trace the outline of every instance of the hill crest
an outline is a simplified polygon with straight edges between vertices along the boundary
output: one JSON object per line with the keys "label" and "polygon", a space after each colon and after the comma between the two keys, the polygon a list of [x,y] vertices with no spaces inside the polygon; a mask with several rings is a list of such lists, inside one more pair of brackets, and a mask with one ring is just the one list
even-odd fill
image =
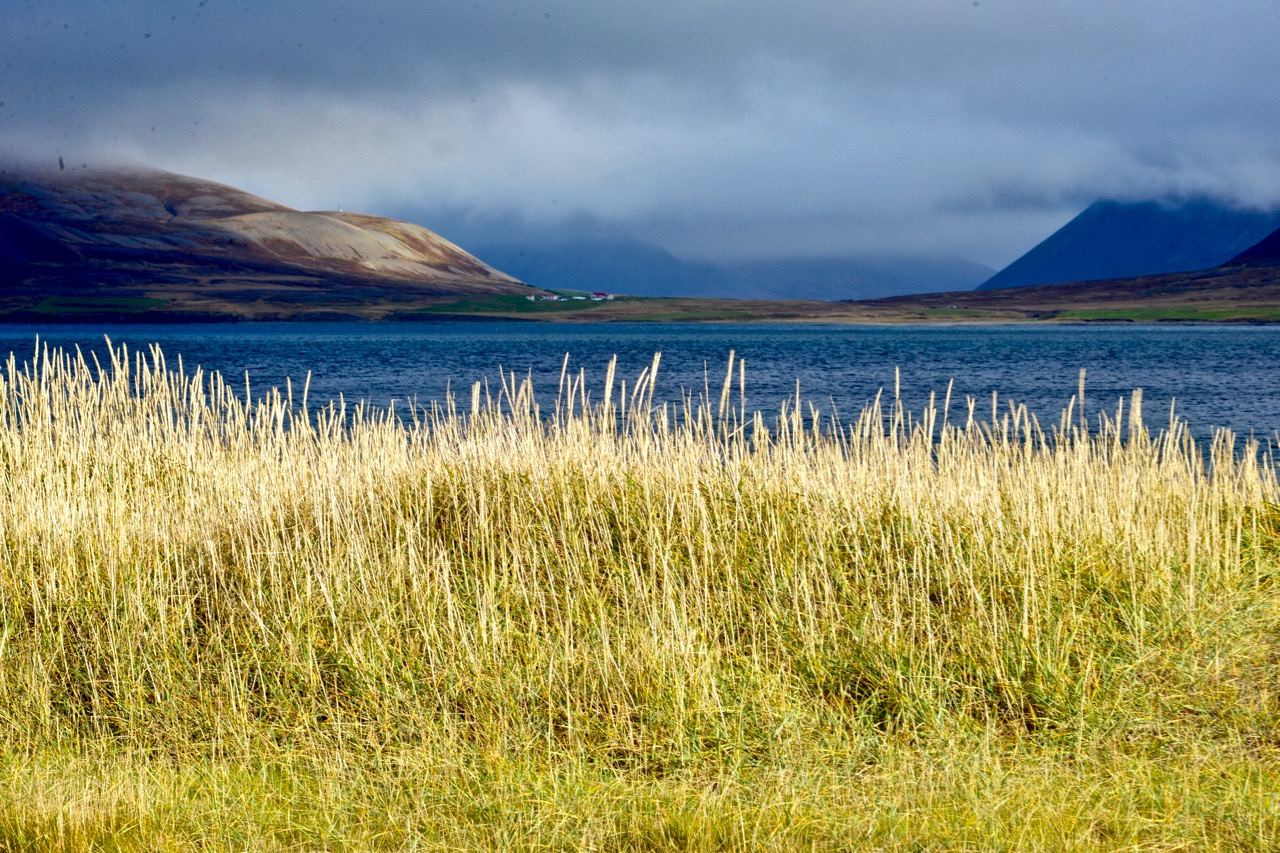
{"label": "hill crest", "polygon": [[257,304],[268,315],[290,316],[331,303],[362,310],[377,302],[407,302],[430,297],[532,292],[530,288],[422,226],[367,214],[299,211],[224,184],[152,169],[129,168],[65,172],[0,170],[0,314],[47,304],[49,298],[76,299],[146,298],[155,301],[216,302],[233,314],[232,303]]}

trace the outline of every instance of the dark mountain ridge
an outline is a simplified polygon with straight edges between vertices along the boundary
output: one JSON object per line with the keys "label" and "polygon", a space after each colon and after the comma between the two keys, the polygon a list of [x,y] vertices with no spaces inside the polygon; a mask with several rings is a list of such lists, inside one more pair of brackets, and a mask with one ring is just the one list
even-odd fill
{"label": "dark mountain ridge", "polygon": [[1226,263],[1280,226],[1280,209],[1258,211],[1237,208],[1205,197],[1184,199],[1140,202],[1098,201],[1018,259],[980,285],[978,289],[985,290],[1095,280],[1106,280],[1201,270]]}
{"label": "dark mountain ridge", "polygon": [[1280,264],[1280,228],[1270,234],[1229,261],[1229,265],[1267,265]]}

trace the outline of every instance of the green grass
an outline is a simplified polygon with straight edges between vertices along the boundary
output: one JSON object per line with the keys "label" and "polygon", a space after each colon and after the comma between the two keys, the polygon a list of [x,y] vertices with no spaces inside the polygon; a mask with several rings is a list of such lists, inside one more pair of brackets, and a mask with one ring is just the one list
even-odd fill
{"label": "green grass", "polygon": [[1238,321],[1269,322],[1280,322],[1280,308],[1253,306],[1207,305],[1183,305],[1165,307],[1114,309],[1069,309],[1057,313],[1055,319],[1086,320],[1130,320],[1136,322],[1177,321],[1225,322]]}
{"label": "green grass", "polygon": [[9,781],[3,793],[26,807],[0,817],[0,850],[309,849],[341,850],[456,849],[594,849],[607,850],[1018,849],[1035,850],[1198,849],[1267,849],[1275,837],[1277,790],[1269,781],[1275,769],[1201,754],[1164,760],[1054,761],[1032,752],[1010,752],[958,762],[954,753],[908,755],[901,749],[879,762],[844,772],[740,772],[722,777],[650,779],[599,771],[568,761],[552,771],[543,763],[411,755],[398,762],[336,766],[297,758],[250,767],[218,762],[171,764],[132,756],[128,761],[66,757],[53,766],[24,763],[15,768],[28,778],[41,780],[44,809],[32,808],[33,784]]}
{"label": "green grass", "polygon": [[874,849],[1273,850],[1280,844],[1280,498],[1273,459],[1225,433],[1198,447],[1180,423],[1152,433],[1141,420],[1139,398],[1082,430],[1076,409],[1045,433],[1020,409],[983,423],[964,407],[907,414],[894,402],[843,426],[816,422],[793,404],[774,420],[740,411],[733,364],[721,394],[675,416],[647,402],[658,362],[624,387],[612,373],[588,403],[583,376],[567,376],[542,409],[529,386],[504,377],[499,396],[398,415],[334,408],[309,416],[278,393],[248,406],[216,377],[170,372],[158,351],[134,360],[122,351],[100,368],[59,352],[0,371],[0,850],[365,849],[813,850]]}
{"label": "green grass", "polygon": [[683,309],[685,310],[646,310],[642,315],[638,315],[635,319],[647,322],[747,322],[761,320],[761,315],[748,311]]}
{"label": "green grass", "polygon": [[565,301],[530,301],[523,296],[502,295],[462,300],[407,312],[408,315],[461,315],[483,317],[561,316],[606,311],[613,317],[613,307],[628,303],[644,303],[644,310],[626,317],[639,321],[651,322],[674,321],[751,321],[759,318],[750,311],[734,310],[730,300],[720,300],[725,307],[708,308],[704,306],[672,305],[673,300],[638,297],[616,297],[610,302],[595,302],[588,299],[572,299],[578,292],[565,291],[557,293],[565,297]]}
{"label": "green grass", "polygon": [[139,297],[55,296],[51,296],[44,299],[31,310],[39,314],[60,315],[86,313],[99,313],[105,311],[125,313],[143,313],[152,309],[162,307],[168,304],[167,300]]}
{"label": "green grass", "polygon": [[588,300],[546,301],[540,300],[530,301],[523,295],[494,295],[483,297],[465,299],[418,310],[410,313],[451,314],[496,315],[560,314],[577,312],[590,309],[601,304]]}
{"label": "green grass", "polygon": [[999,316],[1008,312],[998,312],[986,309],[975,309],[952,307],[944,308],[922,308],[911,312],[914,318],[924,321],[935,320],[981,320],[994,316]]}

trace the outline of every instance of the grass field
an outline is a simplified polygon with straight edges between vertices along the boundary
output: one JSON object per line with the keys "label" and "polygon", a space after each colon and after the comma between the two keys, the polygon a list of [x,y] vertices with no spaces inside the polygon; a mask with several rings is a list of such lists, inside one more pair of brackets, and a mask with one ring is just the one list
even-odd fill
{"label": "grass field", "polygon": [[463,314],[481,317],[490,315],[507,316],[512,315],[571,314],[591,309],[599,304],[587,299],[575,300],[570,297],[561,301],[530,300],[525,295],[491,295],[462,299],[410,312],[420,314]]}
{"label": "grass field", "polygon": [[[530,300],[520,295],[499,295],[462,299],[397,313],[395,317],[400,321],[441,317],[466,317],[476,319],[555,320],[565,321],[718,322],[780,319],[773,314],[784,314],[789,306],[792,314],[799,314],[795,304],[770,302],[715,299],[677,299],[622,296],[606,301],[595,301],[578,292],[562,291],[560,301]],[[803,307],[812,308],[812,303],[797,303]]]}
{"label": "grass field", "polygon": [[1066,320],[1150,322],[1237,322],[1272,323],[1280,321],[1280,307],[1238,306],[1210,304],[1205,306],[1188,305],[1182,306],[1170,306],[1084,309],[1063,311],[1056,319]]}
{"label": "grass field", "polygon": [[418,413],[306,408],[300,387],[252,403],[221,380],[120,350],[108,365],[53,351],[0,373],[0,850],[446,849],[745,850],[1274,850],[1280,843],[1280,485],[1267,450],[1223,434],[1197,447],[1181,424],[1146,426],[1137,393],[1119,412],[1099,413],[1073,400],[1059,423],[1042,428],[1022,411],[948,400],[911,415],[890,399],[848,424],[818,423],[800,400],[770,419],[740,409],[740,372],[731,360],[722,393],[677,412],[648,404],[653,372],[586,393],[581,376],[568,375],[540,409],[531,389],[504,377],[501,391]]}
{"label": "grass field", "polygon": [[109,311],[116,311],[124,313],[141,313],[166,305],[166,300],[137,297],[76,296],[51,296],[45,298],[32,309],[34,313],[42,315],[71,315]]}

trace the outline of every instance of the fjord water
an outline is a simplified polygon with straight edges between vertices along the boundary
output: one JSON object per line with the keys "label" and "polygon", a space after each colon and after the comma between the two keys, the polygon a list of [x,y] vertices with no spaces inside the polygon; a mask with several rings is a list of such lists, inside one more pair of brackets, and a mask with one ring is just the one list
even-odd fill
{"label": "fjord water", "polygon": [[719,395],[730,350],[745,361],[745,406],[772,415],[797,394],[824,415],[850,420],[880,392],[892,400],[897,369],[904,406],[919,413],[934,391],[940,406],[952,380],[951,420],[963,420],[971,396],[983,421],[991,417],[993,391],[1002,414],[1012,404],[1025,404],[1048,429],[1076,391],[1080,369],[1087,370],[1086,410],[1092,420],[1141,386],[1146,423],[1153,428],[1166,424],[1171,406],[1198,437],[1224,426],[1240,434],[1275,439],[1280,428],[1280,326],[859,326],[723,324],[598,324],[564,325],[466,322],[410,324],[290,323],[195,325],[0,325],[0,354],[15,353],[19,364],[31,358],[37,345],[97,352],[105,364],[106,337],[139,353],[159,343],[171,368],[218,370],[233,386],[242,388],[247,371],[253,398],[292,379],[296,399],[309,372],[311,405],[337,399],[403,408],[411,400],[422,406],[453,393],[465,409],[473,382],[485,380],[496,395],[500,369],[531,378],[541,406],[552,408],[566,353],[572,374],[582,369],[593,399],[599,399],[609,358],[618,356],[618,377],[631,384],[659,350],[662,354],[654,400],[679,402],[683,393]]}

